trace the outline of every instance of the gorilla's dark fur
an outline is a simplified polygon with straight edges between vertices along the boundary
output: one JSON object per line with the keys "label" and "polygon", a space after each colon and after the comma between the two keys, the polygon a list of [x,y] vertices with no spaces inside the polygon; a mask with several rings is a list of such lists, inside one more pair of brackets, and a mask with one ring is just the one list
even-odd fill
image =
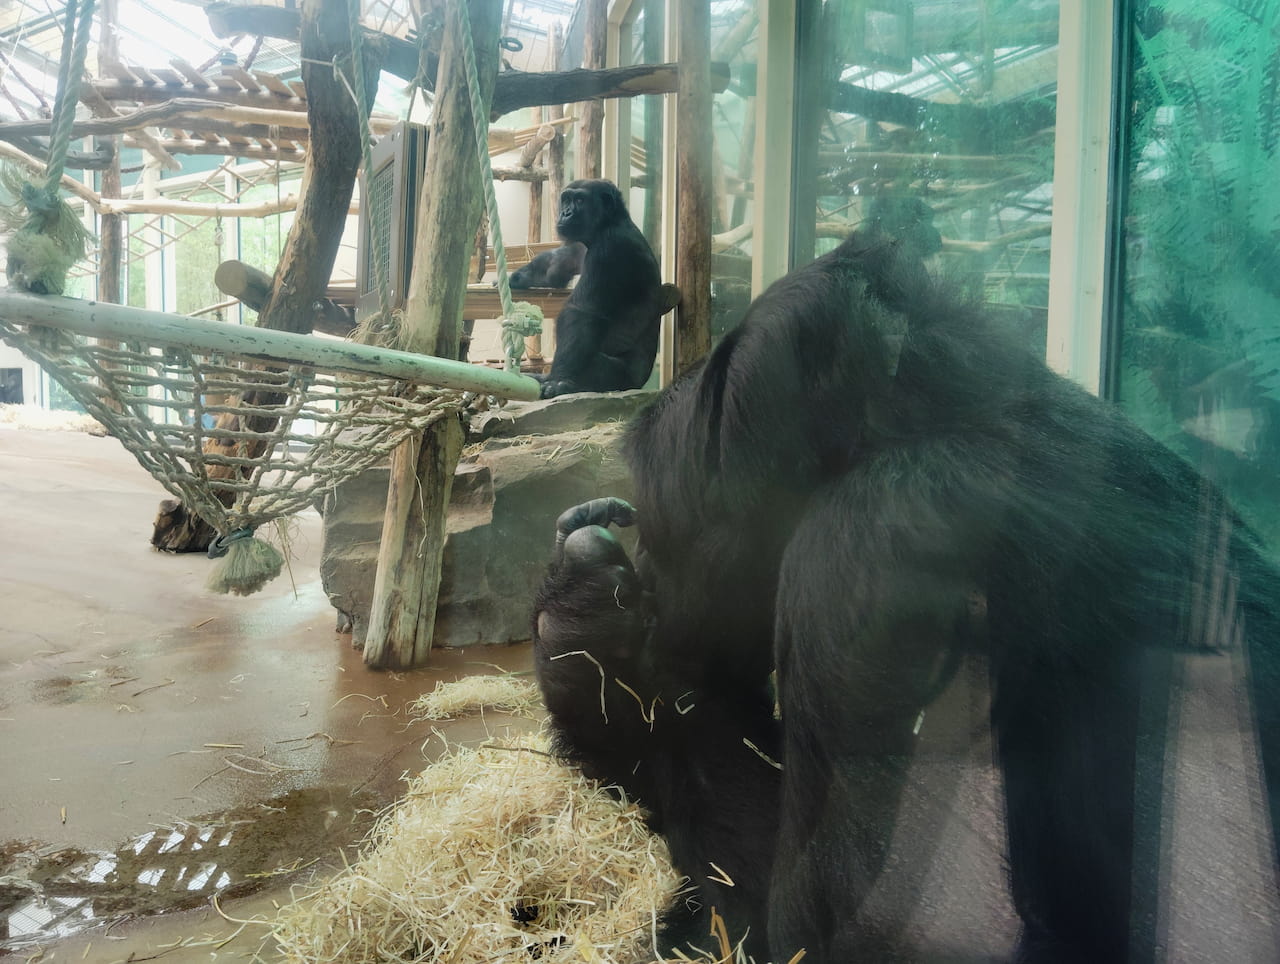
{"label": "gorilla's dark fur", "polygon": [[964,652],[982,650],[990,662],[992,735],[1005,789],[1011,894],[1023,925],[1018,961],[1120,961],[1149,939],[1150,921],[1133,912],[1131,895],[1157,885],[1148,837],[1159,814],[1135,813],[1140,751],[1160,759],[1168,675],[1152,671],[1179,649],[1234,641],[1246,657],[1270,826],[1280,805],[1280,669],[1276,573],[1213,487],[1114,408],[1068,383],[881,237],[855,237],[771,287],[695,373],[667,389],[630,429],[640,539],[634,566],[606,526],[633,522],[627,504],[603,499],[562,515],[553,565],[535,606],[535,665],[563,756],[643,802],[702,899],[671,914],[665,937],[671,945],[703,937],[711,906],[758,961],[786,962],[803,947],[805,964],[881,959],[857,915],[884,862],[922,709],[942,690]]}
{"label": "gorilla's dark fur", "polygon": [[572,181],[563,191],[556,231],[565,242],[580,242],[587,247],[579,280],[555,321],[555,352],[550,370],[542,382],[542,398],[575,392],[624,390],[642,387],[648,379],[656,357],[661,316],[666,309],[658,263],[646,239],[629,216],[622,195],[613,182],[597,179]]}
{"label": "gorilla's dark fur", "polygon": [[538,254],[522,267],[512,273],[509,280],[509,287],[514,290],[521,290],[540,287],[564,288],[581,272],[586,249],[582,242],[570,242],[552,250]]}

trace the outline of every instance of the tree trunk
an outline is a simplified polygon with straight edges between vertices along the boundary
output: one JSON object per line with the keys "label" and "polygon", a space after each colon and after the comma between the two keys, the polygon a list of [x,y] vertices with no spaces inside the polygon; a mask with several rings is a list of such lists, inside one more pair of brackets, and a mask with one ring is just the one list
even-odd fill
{"label": "tree trunk", "polygon": [[[592,99],[579,104],[579,124],[576,167],[579,178],[600,178],[602,169],[602,142],[603,106],[600,100]],[[608,0],[581,0],[581,6],[585,21],[583,37],[583,68],[594,70],[605,68]]]}
{"label": "tree trunk", "polygon": [[[483,203],[480,188],[481,168],[461,53],[463,40],[451,16],[443,40],[414,250],[415,260],[405,303],[404,349],[456,358],[463,312],[470,247]],[[457,417],[447,416],[428,428],[421,443],[406,442],[392,454],[387,504],[364,655],[367,666],[400,670],[422,664],[430,653],[446,529],[446,511],[462,441],[462,427]],[[470,0],[471,29],[483,104],[490,103],[498,65],[498,37],[503,0]]]}
{"label": "tree trunk", "polygon": [[[307,110],[312,138],[304,167],[298,208],[272,282],[271,292],[258,317],[258,327],[310,334],[315,316],[315,303],[323,300],[343,231],[361,155],[357,113],[344,84],[335,77],[331,64],[336,57],[350,61],[350,29],[344,0],[315,0],[304,5],[302,15],[302,77],[307,90]],[[153,529],[152,545],[171,551],[199,551],[208,548],[212,530],[198,520],[187,506],[162,504]],[[377,50],[366,46],[365,90],[372,103],[379,70]],[[208,475],[216,490],[216,481],[239,471],[231,466],[209,465]],[[212,439],[205,443],[205,452],[224,450],[228,455],[235,444]],[[224,413],[218,417],[218,427],[237,428],[240,420],[234,413]],[[226,506],[234,500],[232,492],[218,494]],[[250,427],[263,432],[272,429],[260,421]],[[251,459],[263,454],[261,450],[247,453]]]}
{"label": "tree trunk", "polygon": [[710,81],[710,11],[706,3],[690,2],[679,7],[679,56],[680,70],[677,129],[677,208],[679,247],[676,266],[676,282],[682,295],[676,318],[676,373],[684,373],[709,352],[711,307],[710,288],[711,267],[712,179],[712,95]]}

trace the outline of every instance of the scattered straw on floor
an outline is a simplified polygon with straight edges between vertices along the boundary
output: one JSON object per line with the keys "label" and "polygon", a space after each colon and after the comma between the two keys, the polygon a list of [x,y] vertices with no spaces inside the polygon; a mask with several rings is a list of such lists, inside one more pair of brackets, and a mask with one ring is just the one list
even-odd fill
{"label": "scattered straw on floor", "polygon": [[498,960],[616,964],[651,958],[658,914],[671,902],[680,884],[662,840],[648,832],[638,807],[625,805],[549,756],[544,734],[470,750],[458,749],[411,781],[406,797],[380,820],[362,856],[352,866],[283,909],[274,926],[274,937],[287,960],[309,964],[364,964],[377,961],[447,961],[451,964],[476,964]]}
{"label": "scattered straw on floor", "polygon": [[454,682],[440,682],[431,693],[423,695],[409,705],[410,715],[418,719],[449,720],[483,708],[490,708],[534,719],[541,706],[541,696],[535,684],[527,679],[511,676],[467,676]]}
{"label": "scattered straw on floor", "polygon": [[60,410],[47,410],[34,405],[16,404],[0,404],[0,425],[13,428],[52,431],[84,432],[96,435],[106,435],[105,429],[99,422],[87,414]]}

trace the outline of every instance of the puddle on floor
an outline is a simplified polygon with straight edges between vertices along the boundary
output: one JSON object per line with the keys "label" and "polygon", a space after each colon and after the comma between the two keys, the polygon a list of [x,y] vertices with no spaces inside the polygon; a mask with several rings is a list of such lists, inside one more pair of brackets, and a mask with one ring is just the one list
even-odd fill
{"label": "puddle on floor", "polygon": [[351,794],[347,789],[308,789],[294,791],[274,799],[140,834],[111,853],[70,849],[51,850],[22,842],[0,843],[0,954],[52,939],[63,938],[98,925],[204,905],[213,897],[244,897],[319,860],[334,857],[339,849],[360,842],[372,825],[378,801],[372,793]]}

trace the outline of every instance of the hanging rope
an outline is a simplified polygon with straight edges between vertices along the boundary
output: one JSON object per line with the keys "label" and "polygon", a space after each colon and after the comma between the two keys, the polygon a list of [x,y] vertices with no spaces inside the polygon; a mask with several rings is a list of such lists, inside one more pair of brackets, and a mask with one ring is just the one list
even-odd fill
{"label": "hanging rope", "polygon": [[49,156],[44,184],[36,185],[11,168],[6,168],[0,178],[5,190],[13,199],[0,213],[0,217],[8,234],[6,271],[10,284],[34,293],[57,294],[64,290],[66,274],[75,263],[84,257],[86,244],[90,236],[72,209],[61,199],[59,189],[65,165],[92,26],[94,0],[80,0],[77,19],[77,0],[68,0],[58,87],[53,112]]}
{"label": "hanging rope", "polygon": [[469,19],[464,0],[453,0],[452,7],[460,37],[477,147],[480,160],[483,189],[492,232],[498,279],[497,283],[502,310],[503,340],[506,357],[505,364],[506,371],[518,371],[520,358],[524,350],[524,336],[541,333],[542,311],[528,302],[513,304],[497,201],[488,149],[488,133],[487,112],[482,98]]}
{"label": "hanging rope", "polygon": [[[373,140],[369,118],[371,107],[367,98],[363,50],[363,31],[361,27],[361,0],[348,0],[348,17],[352,39],[352,88],[359,128],[364,185],[360,204],[368,213],[374,272],[374,281],[379,300],[379,312],[377,318],[362,326],[367,333],[374,324],[384,332],[392,333],[387,344],[394,344],[398,327],[393,321],[387,275],[388,247],[389,239],[385,221],[386,211],[372,202],[375,185],[372,151]],[[341,79],[341,72],[336,63],[333,68]]]}

